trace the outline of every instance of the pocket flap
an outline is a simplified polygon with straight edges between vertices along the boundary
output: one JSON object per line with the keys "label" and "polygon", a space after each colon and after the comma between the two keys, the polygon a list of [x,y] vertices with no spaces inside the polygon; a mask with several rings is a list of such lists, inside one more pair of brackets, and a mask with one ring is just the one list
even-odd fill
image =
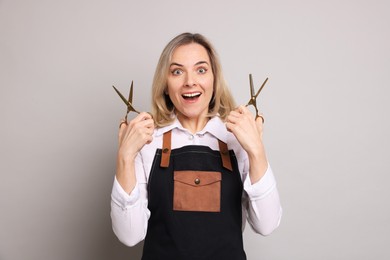
{"label": "pocket flap", "polygon": [[189,185],[196,187],[197,186],[203,186],[211,184],[217,182],[221,181],[221,172],[207,171],[174,171],[174,181],[176,181]]}

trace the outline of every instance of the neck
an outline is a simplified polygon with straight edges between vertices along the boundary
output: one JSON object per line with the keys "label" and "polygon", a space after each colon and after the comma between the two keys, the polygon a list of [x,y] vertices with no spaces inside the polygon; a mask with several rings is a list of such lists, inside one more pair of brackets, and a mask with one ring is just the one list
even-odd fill
{"label": "neck", "polygon": [[208,122],[209,118],[205,116],[201,117],[193,118],[189,118],[182,115],[177,115],[177,117],[183,127],[190,131],[193,135],[194,134],[202,130]]}

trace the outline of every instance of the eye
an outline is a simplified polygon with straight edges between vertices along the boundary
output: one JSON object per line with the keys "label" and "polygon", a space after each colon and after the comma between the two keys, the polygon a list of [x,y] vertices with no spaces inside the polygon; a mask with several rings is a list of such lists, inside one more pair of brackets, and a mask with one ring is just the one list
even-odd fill
{"label": "eye", "polygon": [[184,72],[183,71],[179,69],[175,69],[170,72],[174,75],[180,75]]}
{"label": "eye", "polygon": [[203,74],[204,74],[208,71],[207,70],[206,68],[199,68],[198,71],[198,73]]}

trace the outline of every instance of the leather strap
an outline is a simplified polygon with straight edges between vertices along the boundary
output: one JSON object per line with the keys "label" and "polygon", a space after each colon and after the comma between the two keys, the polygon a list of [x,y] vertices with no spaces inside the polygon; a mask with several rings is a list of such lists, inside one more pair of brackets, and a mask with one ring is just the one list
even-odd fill
{"label": "leather strap", "polygon": [[161,160],[160,165],[161,167],[166,168],[169,166],[171,150],[171,131],[169,131],[163,134],[163,143]]}
{"label": "leather strap", "polygon": [[233,170],[232,168],[230,156],[228,148],[226,143],[225,143],[218,139],[219,147],[220,152],[222,161],[223,167],[231,171]]}
{"label": "leather strap", "polygon": [[[162,154],[161,158],[160,167],[166,168],[169,167],[170,158],[171,152],[171,131],[169,131],[163,134],[163,141]],[[232,168],[230,155],[228,149],[227,144],[218,139],[219,149],[222,161],[222,163],[223,167],[231,171],[233,170]]]}

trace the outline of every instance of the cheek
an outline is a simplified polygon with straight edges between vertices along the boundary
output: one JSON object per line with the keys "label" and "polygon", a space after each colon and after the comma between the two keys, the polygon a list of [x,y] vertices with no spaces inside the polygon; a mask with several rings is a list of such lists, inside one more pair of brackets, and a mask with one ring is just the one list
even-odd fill
{"label": "cheek", "polygon": [[174,76],[170,76],[172,75],[168,76],[167,81],[167,86],[171,87],[172,88],[177,88],[182,84],[183,84],[182,80],[183,81],[182,77]]}
{"label": "cheek", "polygon": [[167,89],[167,93],[172,102],[175,102],[175,100],[179,99],[179,95],[180,95],[177,87],[176,87],[172,85],[168,85]]}
{"label": "cheek", "polygon": [[206,87],[209,92],[214,92],[214,79],[215,78],[211,77],[209,78],[204,82],[204,86]]}
{"label": "cheek", "polygon": [[172,95],[174,91],[175,87],[175,85],[176,85],[174,80],[170,79],[167,80],[167,85],[166,92],[170,95]]}

